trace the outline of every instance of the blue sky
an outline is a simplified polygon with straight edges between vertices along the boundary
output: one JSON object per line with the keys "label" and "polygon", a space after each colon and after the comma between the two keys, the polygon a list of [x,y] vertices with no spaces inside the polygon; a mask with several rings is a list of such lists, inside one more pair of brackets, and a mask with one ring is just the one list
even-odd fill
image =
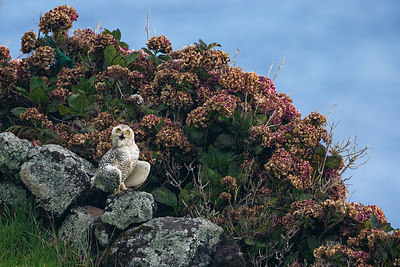
{"label": "blue sky", "polygon": [[398,117],[400,78],[400,1],[344,0],[328,1],[264,0],[256,1],[220,0],[186,1],[182,0],[162,1],[151,0],[141,1],[116,0],[112,1],[81,1],[27,0],[20,1],[6,0],[0,10],[0,43],[8,45],[14,58],[19,56],[20,38],[24,33],[32,28],[36,31],[40,15],[60,4],[68,4],[74,6],[80,16],[73,28],[94,27],[101,20],[103,27],[113,30],[119,28],[122,32],[122,39],[135,49],[145,46],[146,38],[145,28],[147,12],[150,8],[150,31],[152,35],[167,35],[176,50],[201,39],[207,43],[217,42],[233,57],[238,47],[237,65],[261,75],[266,76],[272,62],[276,62],[272,74],[285,56],[285,62],[275,80],[278,91],[289,94],[302,114],[306,115],[315,110],[327,115],[333,104],[337,103],[330,120],[339,123],[334,133],[337,141],[357,135],[360,147],[371,146],[368,163],[356,170],[347,172],[345,177],[351,176],[349,190],[352,194],[350,201],[380,205],[394,228],[400,228],[399,197],[400,180],[398,176],[400,169],[400,121]]}

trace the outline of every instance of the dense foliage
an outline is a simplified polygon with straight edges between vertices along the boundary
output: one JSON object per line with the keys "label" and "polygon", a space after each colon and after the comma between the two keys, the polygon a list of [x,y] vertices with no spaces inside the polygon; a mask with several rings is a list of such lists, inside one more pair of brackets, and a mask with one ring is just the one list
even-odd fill
{"label": "dense foliage", "polygon": [[78,16],[74,8],[64,5],[45,13],[40,19],[38,35],[32,30],[25,33],[21,40],[21,50],[27,57],[12,60],[8,48],[0,45],[0,131],[10,131],[36,145],[55,143],[68,148],[90,161],[97,162],[111,148],[110,135],[112,127],[122,123],[129,125],[134,129],[136,142],[141,150],[140,158],[152,164],[151,176],[143,189],[152,193],[160,204],[159,215],[203,216],[222,226],[233,242],[238,242],[250,265],[282,265],[301,266],[309,264],[322,265],[326,264],[364,266],[395,266],[400,263],[400,231],[393,231],[379,207],[346,202],[347,192],[342,175],[365,150],[357,151],[347,143],[342,146],[332,145],[332,133],[326,129],[327,121],[324,115],[314,112],[303,118],[286,94],[278,93],[271,79],[231,66],[228,54],[215,48],[221,46],[216,43],[208,45],[202,41],[175,51],[166,36],[155,36],[147,41],[145,49],[131,50],[121,39],[121,32],[117,30],[98,33],[90,29],[77,29],[71,36],[67,33]]}

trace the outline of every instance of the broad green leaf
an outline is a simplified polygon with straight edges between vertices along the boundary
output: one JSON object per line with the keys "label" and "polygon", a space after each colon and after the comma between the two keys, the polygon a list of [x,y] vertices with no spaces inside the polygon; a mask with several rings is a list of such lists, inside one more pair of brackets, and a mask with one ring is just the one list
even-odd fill
{"label": "broad green leaf", "polygon": [[321,156],[324,157],[325,157],[326,153],[326,148],[324,146],[320,145],[319,144],[315,152],[316,153]]}
{"label": "broad green leaf", "polygon": [[314,249],[319,247],[320,245],[320,244],[316,238],[309,236],[308,236],[306,241],[307,243],[308,248],[312,251],[314,251]]}
{"label": "broad green leaf", "polygon": [[120,56],[116,56],[112,61],[111,65],[118,65],[122,67],[127,67],[127,63],[124,58]]}
{"label": "broad green leaf", "polygon": [[248,237],[244,239],[245,244],[250,246],[254,246],[256,244],[255,240],[254,240],[249,237]]}
{"label": "broad green leaf", "polygon": [[15,89],[22,94],[26,96],[28,96],[28,94],[27,90],[21,87],[15,86],[14,87]]}
{"label": "broad green leaf", "polygon": [[370,216],[370,227],[372,228],[376,227],[377,229],[379,226],[379,224],[378,219],[374,213],[371,213]]}
{"label": "broad green leaf", "polygon": [[107,65],[111,65],[112,62],[116,55],[116,48],[112,45],[110,45],[106,47],[104,51],[104,58],[106,62]]}
{"label": "broad green leaf", "polygon": [[331,169],[336,170],[340,168],[342,162],[342,158],[341,156],[336,154],[337,155],[334,155],[327,157],[325,165],[325,167],[327,167]]}
{"label": "broad green leaf", "polygon": [[89,105],[89,101],[87,97],[85,95],[81,94],[74,94],[72,95],[71,95],[68,101],[69,106],[74,109],[75,112],[80,115],[84,115],[84,113],[86,109]]}
{"label": "broad green leaf", "polygon": [[115,39],[118,41],[120,41],[121,37],[121,33],[119,29],[112,31],[111,34],[114,38]]}
{"label": "broad green leaf", "polygon": [[75,114],[75,112],[72,108],[64,106],[65,105],[57,105],[56,108],[62,116],[69,114]]}
{"label": "broad green leaf", "polygon": [[225,146],[232,146],[234,143],[234,137],[230,135],[223,133],[219,135],[216,139],[217,142],[220,143]]}
{"label": "broad green leaf", "polygon": [[46,103],[49,99],[49,97],[46,92],[44,88],[42,87],[38,87],[32,91],[28,94],[28,98],[34,103],[37,105],[40,105]]}
{"label": "broad green leaf", "polygon": [[102,33],[103,35],[107,34],[112,35],[111,31],[107,29],[104,29]]}
{"label": "broad green leaf", "polygon": [[132,52],[132,53],[125,56],[124,55],[125,60],[128,65],[130,64],[138,58],[140,54],[139,52]]}
{"label": "broad green leaf", "polygon": [[158,59],[165,61],[171,60],[173,58],[171,56],[167,55],[160,55],[159,54]]}
{"label": "broad green leaf", "polygon": [[149,55],[154,56],[154,53],[148,49],[147,48],[143,48],[141,49]]}
{"label": "broad green leaf", "polygon": [[45,89],[45,90],[47,89],[47,85],[46,84],[42,79],[43,78],[37,77],[32,77],[30,81],[30,91],[32,91],[39,87],[41,87]]}
{"label": "broad green leaf", "polygon": [[26,111],[27,108],[23,107],[18,107],[11,110],[11,111],[13,114],[14,115],[19,118],[20,114]]}
{"label": "broad green leaf", "polygon": [[177,196],[173,192],[168,189],[164,187],[165,188],[158,188],[152,191],[152,193],[156,201],[163,204],[176,208],[177,206]]}
{"label": "broad green leaf", "polygon": [[119,42],[120,47],[127,49],[129,48],[129,45],[127,43],[123,42]]}

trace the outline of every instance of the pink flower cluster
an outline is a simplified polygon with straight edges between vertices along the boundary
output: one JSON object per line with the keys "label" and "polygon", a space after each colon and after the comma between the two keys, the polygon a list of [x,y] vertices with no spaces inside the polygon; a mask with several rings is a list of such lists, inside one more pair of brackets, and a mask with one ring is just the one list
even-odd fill
{"label": "pink flower cluster", "polygon": [[378,206],[374,205],[368,205],[366,206],[361,204],[355,203],[354,204],[355,215],[354,213],[351,214],[353,218],[362,223],[363,223],[368,220],[369,220],[372,213],[377,217],[378,221],[378,222],[382,224],[387,222],[387,220],[383,212]]}

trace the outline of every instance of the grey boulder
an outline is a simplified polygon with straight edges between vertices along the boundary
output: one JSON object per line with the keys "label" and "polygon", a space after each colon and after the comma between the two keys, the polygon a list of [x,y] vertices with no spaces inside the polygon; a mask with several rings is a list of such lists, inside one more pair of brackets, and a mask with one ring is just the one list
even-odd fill
{"label": "grey boulder", "polygon": [[114,226],[121,230],[125,230],[129,225],[133,224],[142,223],[147,221],[153,218],[153,214],[155,206],[154,198],[152,194],[146,192],[134,191],[128,191],[122,195],[113,197],[110,196],[107,200],[107,204],[104,212],[101,217],[101,222]]}
{"label": "grey boulder", "polygon": [[78,198],[82,192],[90,187],[90,179],[94,174],[95,168],[91,163],[81,158],[69,150],[57,145],[49,144],[30,151],[28,161],[21,165],[20,177],[25,185],[37,198],[37,200],[45,210],[59,218]]}
{"label": "grey boulder", "polygon": [[11,182],[0,182],[0,204],[13,205],[24,202],[28,199],[26,190],[20,185],[17,185]]}
{"label": "grey boulder", "polygon": [[79,207],[73,208],[71,214],[68,215],[61,226],[58,230],[58,237],[63,240],[67,240],[74,245],[77,250],[81,252],[85,252],[90,248],[91,240],[91,236],[90,234],[91,230],[91,226],[95,220],[99,218],[103,211],[95,207],[88,206],[84,207]]}
{"label": "grey boulder", "polygon": [[32,145],[29,141],[16,137],[13,133],[7,132],[2,132],[0,135],[0,173],[7,174],[11,176],[19,171],[21,164],[27,160],[29,151],[32,147]]}
{"label": "grey boulder", "polygon": [[108,266],[208,266],[211,265],[216,251],[223,239],[223,229],[207,220],[198,218],[189,218],[161,217],[151,220],[137,227],[132,228],[121,234],[105,253],[106,259],[104,263]]}

